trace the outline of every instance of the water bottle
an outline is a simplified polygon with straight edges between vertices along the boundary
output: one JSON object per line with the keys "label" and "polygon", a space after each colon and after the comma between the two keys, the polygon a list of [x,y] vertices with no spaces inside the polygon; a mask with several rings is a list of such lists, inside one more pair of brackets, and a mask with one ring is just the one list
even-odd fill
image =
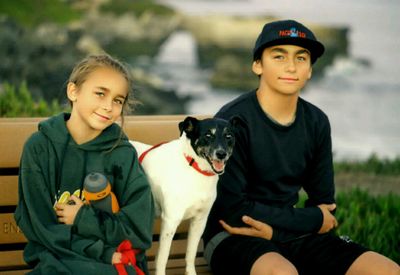
{"label": "water bottle", "polygon": [[115,195],[111,190],[111,186],[107,179],[103,174],[96,172],[92,172],[85,176],[83,193],[86,201],[94,207],[101,210],[111,213],[115,213],[119,211],[119,205]]}

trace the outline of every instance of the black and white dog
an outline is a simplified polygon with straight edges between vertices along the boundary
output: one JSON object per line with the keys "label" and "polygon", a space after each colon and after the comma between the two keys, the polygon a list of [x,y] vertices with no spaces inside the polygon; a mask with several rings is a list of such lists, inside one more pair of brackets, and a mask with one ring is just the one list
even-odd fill
{"label": "black and white dog", "polygon": [[222,119],[212,118],[201,120],[191,117],[186,117],[184,121],[178,123],[181,134],[180,138],[154,147],[134,141],[132,143],[138,152],[143,167],[150,182],[156,205],[157,213],[161,218],[160,244],[157,255],[156,264],[156,275],[164,275],[172,240],[178,226],[183,220],[190,219],[190,225],[186,255],[186,274],[191,275],[196,274],[195,267],[195,259],[198,245],[205,227],[206,222],[209,212],[216,197],[216,185],[219,177],[224,171],[225,165],[232,153],[235,141],[234,132],[237,119],[235,118],[228,121]]}

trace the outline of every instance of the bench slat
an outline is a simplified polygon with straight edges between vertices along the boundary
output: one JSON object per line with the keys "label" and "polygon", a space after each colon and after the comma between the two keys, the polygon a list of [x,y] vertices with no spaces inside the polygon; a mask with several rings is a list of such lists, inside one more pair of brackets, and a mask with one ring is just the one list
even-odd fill
{"label": "bench slat", "polygon": [[[0,233],[0,244],[8,244],[25,243],[27,241],[22,232],[16,224],[13,213],[0,213],[1,228]],[[177,229],[177,233],[184,233],[188,232],[189,227],[189,223],[185,220]],[[156,219],[153,229],[153,234],[157,236],[160,232],[161,221],[158,219]]]}
{"label": "bench slat", "polygon": [[8,194],[6,195],[0,196],[0,206],[13,206],[17,204],[18,198],[18,176],[0,176],[0,189],[3,195],[4,194]]}
{"label": "bench slat", "polygon": [[[171,246],[171,248],[169,256],[170,259],[182,258],[182,255],[186,255],[187,239],[183,239],[181,240],[174,240]],[[152,257],[156,255],[157,250],[159,246],[159,242],[153,242],[152,246],[147,252],[146,250],[146,254],[148,257]],[[199,245],[198,252],[202,257],[203,248],[203,245],[202,240]]]}
{"label": "bench slat", "polygon": [[129,121],[124,125],[124,130],[128,137],[131,139],[143,142],[149,144],[156,144],[178,138],[179,136],[178,121],[134,121],[131,126]]}
{"label": "bench slat", "polygon": [[[1,271],[7,268],[13,269],[20,268],[29,268],[26,264],[23,259],[23,250],[18,250],[16,251],[0,251],[0,270],[0,274],[6,274]],[[185,265],[185,261],[182,257],[178,259],[170,258],[167,265],[168,270],[167,274],[184,274]],[[209,269],[206,262],[202,257],[198,257],[195,262],[198,274],[210,274]],[[186,247],[185,241],[174,241],[171,248],[171,256],[178,250],[182,250],[182,247]],[[150,273],[154,273],[155,266],[154,257],[150,257],[148,264]],[[25,270],[21,271],[16,271],[16,273],[11,274],[22,274],[27,271]],[[177,246],[181,246],[178,249]]]}
{"label": "bench slat", "polygon": [[12,213],[1,213],[0,216],[1,225],[0,238],[0,244],[9,244],[22,243],[26,243],[27,241],[25,237],[22,232],[16,224],[14,217]]}
{"label": "bench slat", "polygon": [[7,271],[0,271],[0,275],[24,275],[30,270],[9,270]]}
{"label": "bench slat", "polygon": [[[18,167],[20,158],[25,141],[37,130],[37,124],[45,118],[33,118],[31,119],[13,119],[0,119],[0,133],[8,133],[0,135],[0,167]],[[179,137],[178,123],[183,120],[184,116],[177,115],[179,116],[171,116],[164,120],[160,121],[155,118],[151,119],[144,117],[139,117],[126,119],[124,126],[124,130],[130,139],[135,139],[150,144],[156,144],[164,141],[168,141]]]}
{"label": "bench slat", "polygon": [[19,160],[22,152],[23,146],[28,137],[35,131],[37,130],[37,123],[8,123],[6,124],[0,123],[0,153],[1,151],[0,160],[0,168],[7,167],[19,167]]}
{"label": "bench slat", "polygon": [[0,270],[5,268],[4,267],[16,268],[20,267],[27,266],[24,260],[23,259],[23,252],[22,250],[19,250],[15,251],[0,251]]}

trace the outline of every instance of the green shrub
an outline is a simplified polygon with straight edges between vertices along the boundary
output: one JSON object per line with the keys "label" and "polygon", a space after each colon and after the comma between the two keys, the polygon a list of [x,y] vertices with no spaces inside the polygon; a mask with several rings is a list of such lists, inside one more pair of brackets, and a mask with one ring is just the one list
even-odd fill
{"label": "green shrub", "polygon": [[356,242],[366,246],[392,259],[397,262],[400,262],[400,196],[393,194],[374,196],[369,195],[366,191],[362,191],[358,189],[354,189],[348,193],[338,193],[336,197],[338,208],[336,214],[339,224],[337,231],[338,235],[347,235]]}
{"label": "green shrub", "polygon": [[127,12],[133,12],[137,16],[141,16],[145,12],[150,12],[157,15],[164,15],[168,16],[174,14],[174,11],[170,8],[161,4],[155,3],[154,1],[144,0],[137,0],[133,1],[127,0],[115,0],[104,4],[100,7],[102,12],[110,12],[119,15],[123,14]]}
{"label": "green shrub", "polygon": [[[336,195],[337,210],[335,214],[340,226],[336,229],[336,234],[340,236],[349,236],[352,240],[397,262],[400,262],[400,196],[393,194],[373,196],[362,190],[355,188],[348,192],[338,192]],[[302,191],[299,201],[298,206],[303,206],[307,196]]]}
{"label": "green shrub", "polygon": [[25,82],[23,82],[17,89],[12,85],[5,83],[0,87],[0,117],[43,117],[50,116],[54,114],[58,113],[66,109],[61,106],[56,100],[53,100],[50,105],[44,100],[40,98],[37,103],[33,99],[29,91]]}
{"label": "green shrub", "polygon": [[343,161],[334,163],[334,168],[336,173],[343,172],[355,172],[372,173],[378,175],[400,175],[400,157],[392,159],[379,159],[376,154],[372,154],[369,158],[363,161]]}
{"label": "green shrub", "polygon": [[56,23],[63,24],[70,22],[71,20],[79,18],[82,13],[74,9],[65,1],[43,0],[38,1],[26,0],[17,0],[15,1],[0,1],[0,14],[5,14],[13,18],[18,22],[25,26],[29,27],[33,27],[43,22],[52,22]]}

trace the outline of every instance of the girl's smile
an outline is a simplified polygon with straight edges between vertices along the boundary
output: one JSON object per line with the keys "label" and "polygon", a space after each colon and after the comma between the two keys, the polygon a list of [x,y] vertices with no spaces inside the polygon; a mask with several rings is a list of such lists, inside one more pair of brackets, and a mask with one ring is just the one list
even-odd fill
{"label": "girl's smile", "polygon": [[110,117],[103,115],[100,114],[96,112],[93,113],[95,114],[101,118],[101,119],[106,121],[111,120],[111,117]]}
{"label": "girl's smile", "polygon": [[120,118],[123,106],[128,93],[128,83],[121,73],[111,68],[105,67],[99,67],[89,74],[81,86],[77,87],[74,83],[69,83],[67,91],[69,99],[73,102],[73,106],[70,119],[68,120],[67,125],[71,135],[78,144],[89,141],[97,136],[106,128]]}

